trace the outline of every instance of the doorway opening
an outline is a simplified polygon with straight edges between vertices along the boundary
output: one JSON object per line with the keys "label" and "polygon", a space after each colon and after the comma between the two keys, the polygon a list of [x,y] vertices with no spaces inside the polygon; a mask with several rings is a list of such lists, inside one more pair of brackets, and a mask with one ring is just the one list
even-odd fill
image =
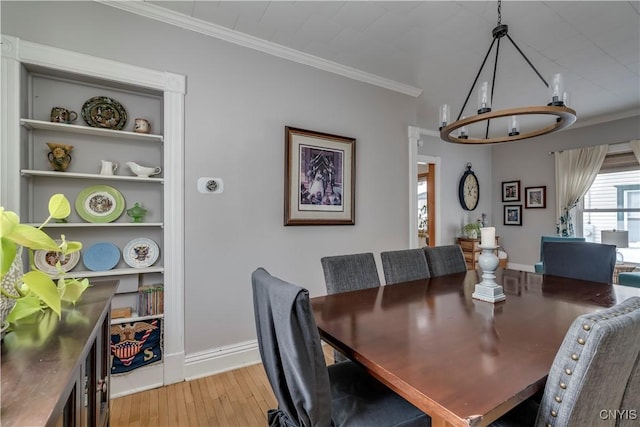
{"label": "doorway opening", "polygon": [[435,246],[436,222],[435,208],[436,204],[435,199],[435,163],[430,163],[418,162],[417,191],[418,223],[418,247],[429,246]]}

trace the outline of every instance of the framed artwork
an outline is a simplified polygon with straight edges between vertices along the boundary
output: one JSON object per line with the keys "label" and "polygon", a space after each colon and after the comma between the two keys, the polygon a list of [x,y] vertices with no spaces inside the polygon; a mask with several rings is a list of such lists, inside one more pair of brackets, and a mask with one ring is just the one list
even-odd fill
{"label": "framed artwork", "polygon": [[520,180],[516,181],[512,181],[502,182],[502,202],[509,202],[520,201]]}
{"label": "framed artwork", "polygon": [[504,225],[515,225],[522,226],[522,205],[504,205]]}
{"label": "framed artwork", "polygon": [[285,164],[284,225],[355,225],[355,139],[351,138],[295,128],[286,126],[285,131]]}
{"label": "framed artwork", "polygon": [[546,208],[546,186],[540,186],[536,187],[525,187],[525,208]]}

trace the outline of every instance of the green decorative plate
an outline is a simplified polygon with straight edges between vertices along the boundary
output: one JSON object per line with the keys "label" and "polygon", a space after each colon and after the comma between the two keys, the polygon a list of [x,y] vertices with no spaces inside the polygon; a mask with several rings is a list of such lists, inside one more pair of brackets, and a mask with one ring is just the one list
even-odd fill
{"label": "green decorative plate", "polygon": [[123,213],[125,206],[125,201],[123,195],[116,189],[110,186],[102,185],[95,185],[84,189],[79,193],[75,201],[75,208],[80,217],[89,222],[96,223],[106,223],[114,221]]}

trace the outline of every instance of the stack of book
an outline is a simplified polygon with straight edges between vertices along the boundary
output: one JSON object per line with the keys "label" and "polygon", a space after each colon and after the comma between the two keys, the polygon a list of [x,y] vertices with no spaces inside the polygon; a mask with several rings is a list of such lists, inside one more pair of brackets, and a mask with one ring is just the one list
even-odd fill
{"label": "stack of book", "polygon": [[144,285],[139,287],[138,294],[138,298],[139,316],[146,316],[163,314],[164,310],[163,297],[163,284],[154,284],[152,285]]}

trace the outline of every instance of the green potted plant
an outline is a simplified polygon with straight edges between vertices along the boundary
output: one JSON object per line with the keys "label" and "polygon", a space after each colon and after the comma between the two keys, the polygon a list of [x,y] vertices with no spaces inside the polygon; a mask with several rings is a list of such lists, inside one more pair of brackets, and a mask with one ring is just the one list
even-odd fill
{"label": "green potted plant", "polygon": [[475,239],[480,237],[480,224],[477,222],[471,222],[473,223],[466,224],[462,229],[465,235],[469,238]]}
{"label": "green potted plant", "polygon": [[[50,197],[48,206],[49,216],[45,222],[38,227],[21,223],[17,214],[0,207],[0,311],[2,328],[40,313],[49,315],[54,312],[57,318],[61,317],[63,302],[75,303],[89,285],[88,279],[65,278],[59,260],[56,265],[59,274],[55,282],[48,274],[36,269],[33,260],[33,250],[46,250],[59,252],[65,256],[80,250],[83,245],[79,242],[67,241],[63,234],[58,244],[41,229],[52,219],[65,219],[70,213],[70,203],[63,194],[56,194]],[[23,273],[22,251],[25,247],[29,252],[30,271]]]}

